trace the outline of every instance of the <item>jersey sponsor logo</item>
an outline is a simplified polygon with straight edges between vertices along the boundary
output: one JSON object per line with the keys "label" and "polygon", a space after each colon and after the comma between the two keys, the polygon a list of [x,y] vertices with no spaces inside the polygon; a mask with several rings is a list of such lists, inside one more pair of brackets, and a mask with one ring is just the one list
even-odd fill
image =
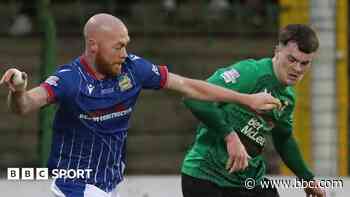
{"label": "jersey sponsor logo", "polygon": [[89,93],[91,96],[92,90],[93,92],[94,86],[92,84],[88,84],[87,87]]}
{"label": "jersey sponsor logo", "polygon": [[117,118],[128,115],[129,114],[132,112],[132,108],[130,106],[128,109],[120,111],[110,113],[97,116],[93,115],[81,114],[79,115],[79,119],[91,120],[92,121],[97,122],[101,122],[112,119]]}
{"label": "jersey sponsor logo", "polygon": [[252,140],[256,143],[263,147],[265,143],[265,138],[262,134],[261,135],[259,131],[263,126],[263,125],[260,121],[255,118],[253,118],[249,120],[247,125],[242,128],[240,132],[247,137]]}
{"label": "jersey sponsor logo", "polygon": [[221,77],[224,79],[225,83],[236,83],[236,79],[240,76],[239,72],[235,69],[230,69],[232,70],[225,71],[225,72],[221,74]]}
{"label": "jersey sponsor logo", "polygon": [[131,79],[125,74],[126,75],[121,76],[118,82],[118,84],[120,91],[123,91],[121,92],[131,89],[133,87]]}
{"label": "jersey sponsor logo", "polygon": [[117,104],[109,108],[104,109],[100,109],[90,112],[89,112],[86,114],[90,117],[96,117],[101,116],[112,113],[117,112],[124,111],[126,109],[124,105],[122,104]]}
{"label": "jersey sponsor logo", "polygon": [[55,76],[49,76],[45,81],[45,83],[49,84],[49,85],[57,87],[58,85],[58,83],[57,83],[59,79],[59,77]]}
{"label": "jersey sponsor logo", "polygon": [[158,67],[156,65],[152,65],[152,70],[156,75],[160,75]]}

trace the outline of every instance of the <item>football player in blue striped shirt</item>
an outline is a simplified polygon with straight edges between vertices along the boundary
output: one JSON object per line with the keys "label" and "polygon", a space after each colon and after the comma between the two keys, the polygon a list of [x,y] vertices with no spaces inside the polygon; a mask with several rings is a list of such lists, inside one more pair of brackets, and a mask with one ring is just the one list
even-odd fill
{"label": "football player in blue striped shirt", "polygon": [[[127,53],[126,48],[130,40],[127,29],[121,20],[111,15],[105,14],[97,14],[90,18],[84,27],[85,49],[84,53],[69,63],[61,66],[39,86],[27,91],[25,83],[15,85],[12,79],[16,72],[13,68],[6,71],[2,78],[0,83],[6,85],[10,89],[8,99],[9,107],[18,114],[25,114],[41,107],[51,104],[58,104],[58,109],[55,115],[53,126],[54,131],[50,156],[48,163],[49,169],[91,169],[90,176],[71,178],[64,177],[55,179],[52,185],[52,190],[56,196],[82,197],[87,196],[111,196],[116,187],[123,179],[123,173],[125,166],[125,146],[129,121],[139,94],[142,89],[169,89],[181,92],[184,96],[205,100],[229,102],[238,102],[256,110],[264,108],[269,109],[278,106],[280,102],[267,93],[260,93],[252,95],[241,94],[233,91],[211,85],[203,81],[186,78],[169,72],[166,66],[156,65],[139,56]],[[23,72],[22,76],[27,82],[27,75]]]}

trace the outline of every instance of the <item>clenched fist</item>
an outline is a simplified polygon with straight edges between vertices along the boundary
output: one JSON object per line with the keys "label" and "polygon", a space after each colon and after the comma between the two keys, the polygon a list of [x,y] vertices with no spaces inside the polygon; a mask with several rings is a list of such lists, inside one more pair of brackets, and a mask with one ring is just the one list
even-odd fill
{"label": "clenched fist", "polygon": [[27,86],[27,74],[24,72],[22,72],[15,68],[10,68],[12,69],[8,69],[2,77],[0,81],[0,85],[5,84],[11,91],[16,92],[25,91]]}

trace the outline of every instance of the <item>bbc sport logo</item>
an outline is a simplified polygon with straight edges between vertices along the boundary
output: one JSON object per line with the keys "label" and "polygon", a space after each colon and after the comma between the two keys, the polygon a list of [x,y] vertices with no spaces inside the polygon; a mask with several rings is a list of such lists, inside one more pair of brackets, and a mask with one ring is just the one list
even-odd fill
{"label": "bbc sport logo", "polygon": [[[91,175],[92,171],[92,169],[52,169],[50,174],[48,168],[7,168],[7,180],[47,180],[50,178],[66,178],[71,179],[76,178],[89,179]],[[49,174],[51,175],[49,178]]]}

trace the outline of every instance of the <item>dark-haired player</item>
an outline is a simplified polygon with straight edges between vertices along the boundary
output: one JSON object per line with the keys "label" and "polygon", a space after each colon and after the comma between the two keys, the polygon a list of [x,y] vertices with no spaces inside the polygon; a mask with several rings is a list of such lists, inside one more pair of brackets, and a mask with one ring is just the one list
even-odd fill
{"label": "dark-haired player", "polygon": [[[306,72],[310,69],[312,61],[319,46],[317,35],[309,26],[298,24],[292,24],[285,27],[280,31],[278,43],[273,57],[256,60],[250,59],[241,61],[225,68],[219,69],[209,78],[207,82],[243,93],[254,93],[262,91],[267,91],[280,100],[283,108],[259,113],[252,112],[244,106],[232,103],[219,103],[200,101],[189,99],[185,100],[186,105],[201,122],[198,127],[195,142],[186,156],[182,168],[182,188],[184,197],[269,197],[278,196],[277,188],[262,188],[260,183],[264,179],[266,167],[261,153],[265,145],[265,134],[271,134],[275,148],[286,165],[301,179],[308,182],[309,186],[305,188],[306,195],[319,196],[324,196],[324,192],[314,179],[314,175],[308,168],[302,158],[298,147],[292,133],[292,116],[295,104],[295,94],[292,86],[301,80]],[[246,189],[247,181],[254,181],[257,186],[253,189]]]}

